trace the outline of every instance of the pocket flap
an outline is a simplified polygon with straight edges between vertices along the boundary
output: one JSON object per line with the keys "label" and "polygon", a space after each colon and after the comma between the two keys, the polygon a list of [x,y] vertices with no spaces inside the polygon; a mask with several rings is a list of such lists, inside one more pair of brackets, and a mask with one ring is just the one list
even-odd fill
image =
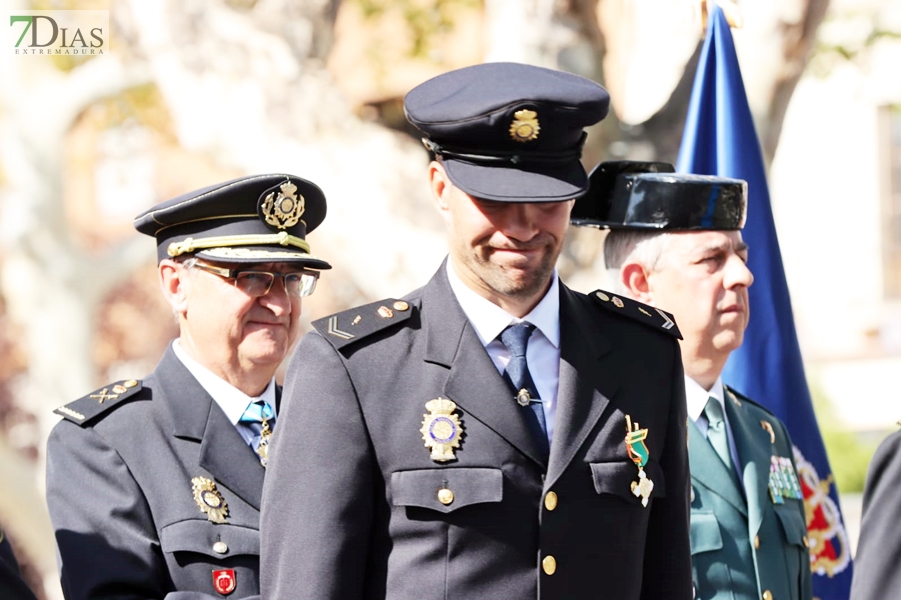
{"label": "pocket flap", "polygon": [[692,555],[721,549],[723,546],[723,541],[719,524],[714,513],[705,511],[692,511],[690,517],[690,542]]}
{"label": "pocket flap", "polygon": [[[213,524],[205,520],[193,519],[174,523],[163,527],[160,536],[160,541],[163,551],[169,553],[184,551],[200,553],[221,559],[223,556],[242,555],[260,555],[260,536],[258,530],[229,524]],[[222,542],[226,546],[220,546],[217,542]]]}
{"label": "pocket flap", "polygon": [[[638,470],[635,464],[630,461],[615,461],[617,462],[589,463],[596,491],[599,494],[613,494],[640,503],[640,499],[633,494],[631,484],[638,481]],[[649,497],[650,499],[666,497],[665,484],[662,470],[657,462],[650,459],[643,468],[654,487]]]}
{"label": "pocket flap", "polygon": [[[466,506],[483,503],[501,502],[503,495],[503,475],[501,469],[489,468],[470,468],[457,468],[433,469],[393,472],[391,476],[392,502],[394,506],[415,506],[448,513]],[[439,490],[450,490],[450,494],[444,492],[439,496]]]}
{"label": "pocket flap", "polygon": [[807,529],[805,521],[795,506],[787,503],[785,506],[775,506],[774,508],[784,531],[787,542],[791,544],[803,546],[805,538],[807,534]]}

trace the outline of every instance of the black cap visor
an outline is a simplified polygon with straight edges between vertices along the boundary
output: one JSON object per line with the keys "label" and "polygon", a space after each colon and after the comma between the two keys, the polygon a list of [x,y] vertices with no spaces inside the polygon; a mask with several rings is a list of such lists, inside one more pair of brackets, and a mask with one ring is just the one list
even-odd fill
{"label": "black cap visor", "polygon": [[471,196],[494,201],[507,202],[562,202],[582,196],[588,190],[588,178],[580,161],[576,159],[552,165],[545,163],[524,163],[509,166],[481,165],[458,159],[441,157],[441,161],[450,179],[454,185]]}

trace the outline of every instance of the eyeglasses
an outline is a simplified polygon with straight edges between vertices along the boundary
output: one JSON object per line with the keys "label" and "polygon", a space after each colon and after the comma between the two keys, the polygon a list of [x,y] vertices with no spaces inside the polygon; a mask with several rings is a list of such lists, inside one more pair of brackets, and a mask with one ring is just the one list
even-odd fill
{"label": "eyeglasses", "polygon": [[264,296],[268,294],[275,280],[282,278],[287,294],[294,297],[303,297],[311,295],[315,288],[320,273],[316,271],[305,270],[286,273],[276,273],[252,270],[243,271],[210,265],[195,261],[185,265],[189,268],[197,268],[224,278],[234,280],[234,286],[249,296],[255,298]]}

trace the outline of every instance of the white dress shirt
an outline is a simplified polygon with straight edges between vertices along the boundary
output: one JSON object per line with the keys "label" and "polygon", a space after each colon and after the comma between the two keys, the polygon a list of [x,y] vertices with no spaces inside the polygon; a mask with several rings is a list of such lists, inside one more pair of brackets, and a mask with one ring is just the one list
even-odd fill
{"label": "white dress shirt", "polygon": [[731,427],[725,407],[725,396],[723,383],[721,377],[717,379],[709,391],[703,389],[701,385],[685,374],[685,384],[688,416],[695,422],[702,435],[706,440],[709,425],[704,410],[710,397],[713,397],[719,402],[723,410],[730,453],[734,469],[739,480],[742,481],[739,459]]}
{"label": "white dress shirt", "polygon": [[175,339],[172,344],[174,353],[178,358],[223,411],[228,419],[236,428],[246,442],[251,445],[252,435],[248,427],[238,427],[238,422],[250,403],[262,399],[269,405],[276,417],[276,385],[274,377],[259,397],[250,397],[221,378],[192,358],[180,345],[180,339]]}
{"label": "white dress shirt", "polygon": [[[511,357],[510,350],[497,338],[508,325],[526,322],[533,324],[536,328],[529,340],[526,358],[531,375],[544,409],[549,444],[552,438],[559,380],[560,344],[560,308],[558,274],[554,269],[550,289],[533,310],[521,319],[514,316],[480,295],[466,285],[455,272],[452,262],[448,259],[446,269],[452,291],[497,369],[503,375]],[[510,402],[515,402],[511,392]]]}

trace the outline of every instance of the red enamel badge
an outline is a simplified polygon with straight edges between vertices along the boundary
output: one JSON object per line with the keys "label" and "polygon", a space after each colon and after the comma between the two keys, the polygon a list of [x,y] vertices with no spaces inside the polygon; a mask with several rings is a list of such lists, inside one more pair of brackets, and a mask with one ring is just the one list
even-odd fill
{"label": "red enamel badge", "polygon": [[236,579],[234,569],[222,569],[220,570],[213,570],[212,573],[213,584],[216,591],[223,595],[227,595],[233,592],[236,587]]}

